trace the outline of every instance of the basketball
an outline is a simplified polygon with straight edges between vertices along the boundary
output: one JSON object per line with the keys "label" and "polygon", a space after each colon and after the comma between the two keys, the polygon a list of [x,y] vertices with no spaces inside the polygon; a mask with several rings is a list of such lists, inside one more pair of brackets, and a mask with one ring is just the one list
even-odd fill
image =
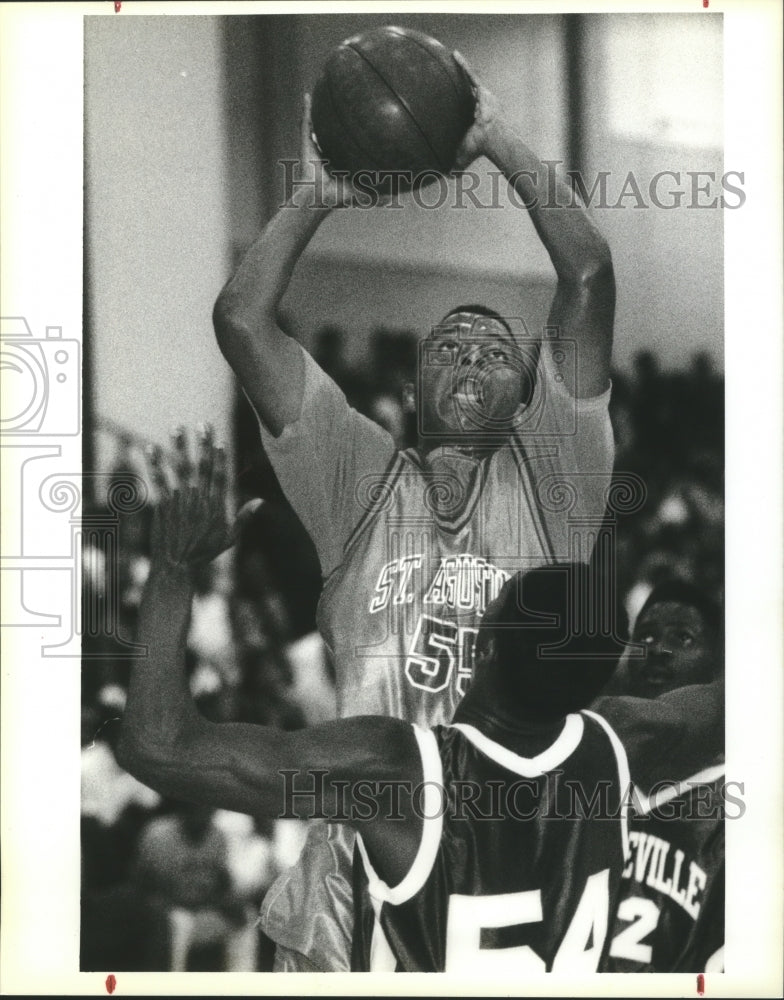
{"label": "basketball", "polygon": [[[396,186],[405,190],[433,180],[433,172],[448,173],[453,166],[458,146],[473,120],[475,102],[470,82],[445,45],[421,32],[389,26],[362,33],[345,40],[330,54],[312,94],[311,119],[317,145],[331,172],[346,171],[352,178],[360,171],[397,174]],[[383,179],[364,179],[371,187],[383,187]]]}

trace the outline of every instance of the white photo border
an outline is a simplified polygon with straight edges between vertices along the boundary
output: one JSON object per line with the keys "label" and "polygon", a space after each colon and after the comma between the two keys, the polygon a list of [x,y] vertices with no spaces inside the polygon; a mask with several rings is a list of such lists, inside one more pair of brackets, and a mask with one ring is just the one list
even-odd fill
{"label": "white photo border", "polygon": [[[782,989],[782,705],[784,701],[782,678],[782,244],[781,7],[777,0],[710,0],[710,11],[725,13],[725,153],[727,166],[745,171],[743,210],[725,213],[725,366],[727,409],[727,763],[730,774],[745,783],[746,816],[727,825],[726,974],[706,975],[706,996],[777,996]],[[41,657],[41,632],[29,627],[2,630],[2,829],[4,889],[2,901],[2,988],[4,993],[106,995],[106,973],[79,973],[79,660]],[[35,339],[43,340],[47,327],[61,327],[63,339],[80,340],[82,317],[82,214],[83,16],[112,13],[112,2],[55,4],[7,3],[2,5],[2,316],[25,317]],[[694,975],[610,976],[588,979],[551,974],[521,983],[456,982],[447,976],[307,975],[291,978],[261,974],[135,974],[115,971],[117,996],[192,994],[457,995],[696,996]],[[703,0],[673,3],[545,3],[398,3],[385,8],[393,12],[688,12],[699,14]],[[322,3],[124,3],[118,16],[253,13],[326,13]],[[80,438],[54,435],[25,445],[49,448],[50,471],[77,477],[81,469]],[[26,514],[20,483],[6,480],[2,503],[4,559],[24,555],[9,549],[13,526]],[[42,573],[36,582],[37,606],[48,591],[54,613],[70,613],[62,574]],[[380,12],[377,3],[330,4],[328,12]],[[3,472],[20,475],[19,450],[2,448]],[[13,564],[6,563],[2,590],[13,587]],[[62,558],[68,557],[70,541],[62,539]]]}

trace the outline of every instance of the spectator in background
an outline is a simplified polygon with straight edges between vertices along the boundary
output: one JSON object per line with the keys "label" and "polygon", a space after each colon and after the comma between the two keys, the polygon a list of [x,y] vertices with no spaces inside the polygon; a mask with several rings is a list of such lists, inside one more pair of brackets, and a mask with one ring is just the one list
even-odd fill
{"label": "spectator in background", "polygon": [[662,372],[657,354],[647,350],[634,356],[634,377],[629,380],[615,372],[611,414],[619,450],[615,468],[638,473],[646,484],[647,500],[636,514],[619,518],[617,560],[619,586],[627,596],[627,610],[632,620],[656,585],[674,575],[699,585],[717,601],[722,601],[724,570],[724,468],[723,381],[714,371],[711,359],[704,351],[693,355],[689,369]]}
{"label": "spectator in background", "polygon": [[243,721],[262,723],[285,729],[300,728],[304,723],[303,714],[292,687],[294,678],[286,649],[290,626],[287,609],[271,578],[266,557],[259,547],[246,548],[238,557],[236,571],[236,590],[233,600],[233,616],[240,670],[242,678],[236,718]]}
{"label": "spectator in background", "polygon": [[125,692],[118,687],[102,688],[94,704],[86,703],[82,706],[81,793],[81,884],[80,969],[87,970],[112,968],[130,971],[146,971],[156,966],[157,962],[149,947],[162,930],[137,894],[130,878],[130,862],[140,832],[160,803],[160,796],[119,767],[115,755],[118,725],[125,699]]}
{"label": "spectator in background", "polygon": [[196,964],[206,964],[215,971],[255,971],[257,951],[253,909],[248,910],[242,897],[235,891],[230,873],[227,840],[213,820],[214,811],[211,807],[180,803],[172,814],[156,818],[149,823],[140,838],[134,872],[134,882],[150,907],[165,915],[169,931],[168,960],[159,971],[183,971]]}
{"label": "spectator in background", "polygon": [[390,395],[397,399],[402,397],[405,386],[415,380],[417,369],[418,339],[413,331],[380,327],[373,331],[370,342],[372,383],[374,395]]}
{"label": "spectator in background", "polygon": [[633,376],[631,390],[631,407],[637,445],[641,456],[655,464],[666,454],[669,443],[668,438],[668,405],[665,380],[660,370],[658,357],[653,351],[639,351],[633,358]]}
{"label": "spectator in background", "polygon": [[82,712],[81,789],[81,821],[82,839],[86,852],[83,874],[87,890],[120,884],[128,878],[128,858],[139,831],[160,802],[160,796],[126,772],[117,763],[115,753],[119,724],[125,701],[125,691],[117,686],[100,691],[97,707],[84,706]]}
{"label": "spectator in background", "polygon": [[707,351],[699,351],[692,355],[688,369],[679,375],[678,382],[682,394],[677,403],[682,420],[682,426],[688,428],[688,434],[682,436],[690,454],[707,449],[712,450],[721,449],[723,445],[724,417],[724,391],[723,380],[715,372],[712,358]]}

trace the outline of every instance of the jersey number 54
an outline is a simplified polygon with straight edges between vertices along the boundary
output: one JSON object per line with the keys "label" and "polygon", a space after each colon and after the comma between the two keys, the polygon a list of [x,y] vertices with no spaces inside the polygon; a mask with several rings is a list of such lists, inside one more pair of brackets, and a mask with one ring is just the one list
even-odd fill
{"label": "jersey number 54", "polygon": [[487,975],[535,973],[550,971],[582,974],[595,972],[598,967],[608,927],[609,901],[609,868],[588,877],[582,895],[549,969],[545,960],[528,945],[502,948],[481,948],[482,929],[508,927],[541,922],[544,918],[540,889],[514,893],[478,896],[453,894],[449,898],[446,934],[445,971],[473,975]]}

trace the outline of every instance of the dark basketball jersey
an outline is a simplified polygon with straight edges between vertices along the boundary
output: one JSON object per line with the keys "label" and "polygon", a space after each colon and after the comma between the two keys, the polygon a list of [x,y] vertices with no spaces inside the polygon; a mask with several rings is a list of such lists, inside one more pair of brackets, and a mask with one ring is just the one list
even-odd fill
{"label": "dark basketball jersey", "polygon": [[628,775],[625,753],[608,723],[590,712],[569,715],[557,740],[534,758],[521,757],[466,724],[417,731],[425,775],[424,826],[419,852],[407,877],[391,889],[377,875],[358,836],[354,872],[355,925],[351,966],[356,971],[437,971],[498,976],[550,971],[582,973],[595,972],[605,951],[609,919],[614,908],[628,843],[625,809]]}
{"label": "dark basketball jersey", "polygon": [[724,764],[717,764],[642,804],[632,822],[630,834],[631,858],[623,873],[621,895],[605,972],[686,972],[723,971],[724,917]]}

